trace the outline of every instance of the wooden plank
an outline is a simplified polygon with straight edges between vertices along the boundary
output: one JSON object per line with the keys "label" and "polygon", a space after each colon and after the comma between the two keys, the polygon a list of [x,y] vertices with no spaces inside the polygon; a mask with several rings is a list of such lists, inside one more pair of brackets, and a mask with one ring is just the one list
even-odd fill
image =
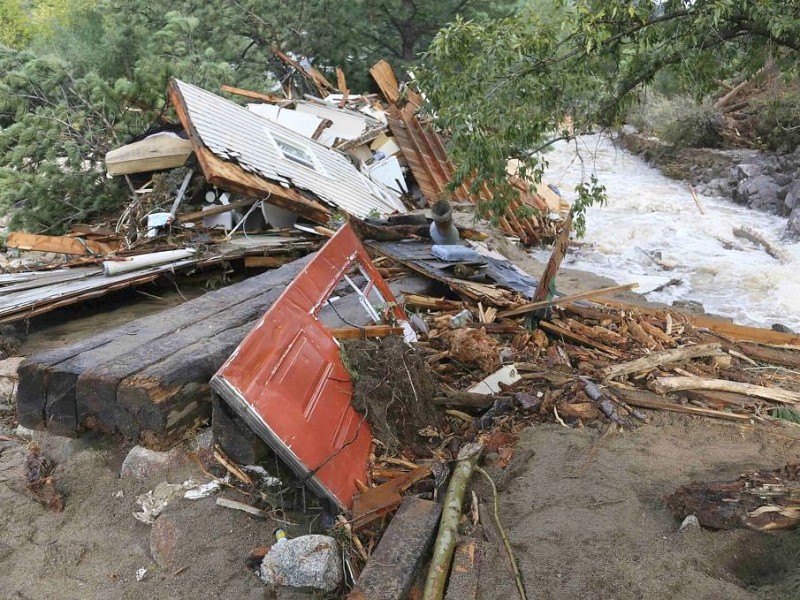
{"label": "wooden plank", "polygon": [[287,99],[281,96],[248,90],[227,85],[221,85],[221,91],[255,100],[266,103],[272,104],[276,104],[287,101]]}
{"label": "wooden plank", "polygon": [[481,541],[471,538],[467,538],[459,541],[454,553],[452,566],[448,582],[447,591],[444,600],[477,600],[480,578]]}
{"label": "wooden plank", "polygon": [[390,64],[385,60],[380,60],[368,70],[377,84],[382,94],[387,101],[393,104],[397,103],[400,97],[399,88],[399,83]]}
{"label": "wooden plank", "polygon": [[353,517],[352,526],[355,531],[380,519],[397,508],[401,503],[400,493],[406,490],[412,485],[430,474],[431,470],[430,465],[425,465],[406,473],[381,485],[370,489],[365,493],[357,495],[353,500],[352,509]]}
{"label": "wooden plank", "polygon": [[244,268],[276,268],[294,260],[292,257],[278,256],[246,256],[244,259]]}
{"label": "wooden plank", "polygon": [[344,340],[386,337],[392,335],[403,335],[403,329],[400,327],[395,327],[388,325],[369,325],[362,327],[348,327],[328,329],[328,332],[337,339]]}
{"label": "wooden plank", "polygon": [[206,217],[222,214],[239,209],[248,208],[253,205],[256,200],[252,198],[247,198],[238,200],[225,205],[216,205],[204,210],[177,215],[178,222],[187,222],[196,221]]}
{"label": "wooden plank", "polygon": [[682,377],[662,377],[655,380],[652,384],[655,391],[662,394],[686,390],[699,390],[724,391],[756,397],[783,404],[794,405],[800,404],[800,393],[780,388],[774,388],[720,379],[707,379],[699,377],[680,376]]}
{"label": "wooden plank", "polygon": [[[636,288],[639,284],[633,283],[631,284],[613,286],[562,297],[551,300],[528,303],[515,308],[498,313],[498,318],[507,318],[521,315],[535,310],[552,306],[565,306],[581,300],[589,300],[601,296],[629,290]],[[614,316],[608,316],[609,320],[613,320]]]}
{"label": "wooden plank", "polygon": [[84,240],[73,237],[63,236],[52,236],[32,234],[21,232],[11,232],[6,240],[6,246],[10,248],[83,256],[90,255],[106,255],[119,249],[119,243],[107,243],[90,240]]}
{"label": "wooden plank", "polygon": [[556,295],[555,284],[555,279],[561,263],[569,248],[571,227],[573,218],[572,211],[570,211],[556,240],[552,252],[545,269],[540,279],[532,300],[534,303],[549,300]]}
{"label": "wooden plank", "polygon": [[405,600],[417,576],[423,567],[434,538],[441,513],[441,504],[413,497],[404,500],[382,537],[358,579],[354,588],[347,600]]}
{"label": "wooden plank", "polygon": [[800,349],[794,350],[781,349],[762,346],[754,344],[740,343],[739,347],[744,354],[753,359],[763,362],[788,367],[794,369],[800,369]]}
{"label": "wooden plank", "polygon": [[[286,287],[303,269],[308,260],[303,259],[266,273],[272,277],[262,277],[260,289],[251,296],[239,296],[240,302],[224,307],[203,295],[193,307],[206,316],[160,337],[132,347],[127,346],[120,352],[115,352],[116,348],[106,348],[115,355],[110,359],[91,351],[81,356],[81,370],[74,385],[79,424],[89,420],[102,431],[121,431],[135,440],[141,425],[121,420],[127,414],[144,416],[147,403],[153,406],[153,423],[146,423],[144,428],[158,432],[168,423],[159,416],[170,411],[183,400],[182,391],[188,384],[190,392],[198,381],[204,385],[236,348],[235,342],[243,337],[280,296]],[[235,336],[224,336],[225,332],[235,329]],[[171,319],[170,313],[162,313],[162,318]],[[210,393],[205,396],[210,411]],[[237,291],[225,288],[233,296]],[[210,368],[202,368],[203,360]],[[210,343],[217,335],[222,337]]]}

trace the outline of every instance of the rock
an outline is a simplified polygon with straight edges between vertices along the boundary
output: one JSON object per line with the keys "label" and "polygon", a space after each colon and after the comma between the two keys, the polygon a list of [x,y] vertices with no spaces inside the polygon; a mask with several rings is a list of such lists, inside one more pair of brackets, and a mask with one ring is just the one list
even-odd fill
{"label": "rock", "polygon": [[33,440],[36,431],[25,427],[19,424],[14,431],[14,435],[21,438],[29,440]]}
{"label": "rock", "polygon": [[130,451],[122,463],[120,474],[120,478],[131,478],[139,480],[144,480],[159,476],[165,479],[168,472],[180,464],[181,460],[178,451],[161,452],[152,450],[139,446],[135,446]]}
{"label": "rock", "polygon": [[691,529],[700,529],[700,524],[698,518],[694,515],[688,515],[683,521],[679,528],[679,533],[685,533]]}
{"label": "rock", "polygon": [[336,589],[341,583],[343,578],[338,545],[335,539],[329,536],[311,534],[291,539],[274,545],[264,558],[261,568],[261,575],[264,582],[272,586],[305,589],[309,588],[328,592]]}
{"label": "rock", "polygon": [[156,519],[152,526],[150,537],[150,551],[154,562],[164,569],[175,565],[175,552],[178,542],[180,534],[179,529],[175,521],[168,516],[163,515]]}
{"label": "rock", "polygon": [[789,186],[784,201],[784,203],[788,210],[793,211],[800,203],[800,178],[793,181]]}
{"label": "rock", "polygon": [[771,330],[773,331],[790,334],[794,334],[794,331],[788,327],[780,323],[775,323],[771,325]]}
{"label": "rock", "polygon": [[730,197],[737,183],[726,178],[714,178],[706,184],[700,187],[700,192],[704,195],[714,197]]}
{"label": "rock", "polygon": [[266,443],[220,398],[215,394],[212,401],[212,421],[213,439],[232,460],[239,464],[258,464],[268,461],[273,455]]}
{"label": "rock", "polygon": [[772,177],[765,175],[756,175],[756,176],[741,180],[733,194],[733,200],[739,203],[746,204],[751,208],[775,212],[780,212],[784,210],[783,203],[780,198],[782,189]]}
{"label": "rock", "polygon": [[18,379],[17,370],[24,357],[15,357],[0,361],[0,402],[11,405],[15,405]]}
{"label": "rock", "polygon": [[796,207],[792,212],[789,217],[787,225],[786,233],[790,236],[795,237],[800,236],[800,207]]}
{"label": "rock", "polygon": [[734,169],[733,175],[736,181],[742,181],[756,176],[762,173],[761,167],[756,164],[739,164]]}

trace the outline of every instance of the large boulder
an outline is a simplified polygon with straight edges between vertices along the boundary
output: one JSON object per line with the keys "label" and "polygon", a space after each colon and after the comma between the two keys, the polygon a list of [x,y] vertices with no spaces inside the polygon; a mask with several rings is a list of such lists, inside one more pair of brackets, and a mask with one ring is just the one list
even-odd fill
{"label": "large boulder", "polygon": [[747,205],[751,208],[773,212],[785,212],[784,206],[781,198],[782,188],[773,178],[767,175],[756,175],[740,181],[733,195],[734,201]]}
{"label": "large boulder", "polygon": [[341,584],[343,576],[339,548],[335,539],[329,536],[312,534],[306,535],[276,543],[264,557],[261,569],[261,575],[264,582],[275,587],[286,587],[298,589],[310,589],[328,592],[335,590]]}

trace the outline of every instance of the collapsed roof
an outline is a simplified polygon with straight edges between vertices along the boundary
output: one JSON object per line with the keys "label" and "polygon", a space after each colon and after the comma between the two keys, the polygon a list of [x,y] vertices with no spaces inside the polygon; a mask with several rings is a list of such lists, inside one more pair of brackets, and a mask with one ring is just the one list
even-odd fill
{"label": "collapsed roof", "polygon": [[344,155],[223,98],[193,85],[172,79],[169,92],[171,100],[185,129],[206,178],[212,184],[253,197],[265,198],[267,202],[295,212],[313,221],[326,223],[332,212],[340,209],[361,219],[376,211],[384,214],[407,211],[397,193],[361,174]]}

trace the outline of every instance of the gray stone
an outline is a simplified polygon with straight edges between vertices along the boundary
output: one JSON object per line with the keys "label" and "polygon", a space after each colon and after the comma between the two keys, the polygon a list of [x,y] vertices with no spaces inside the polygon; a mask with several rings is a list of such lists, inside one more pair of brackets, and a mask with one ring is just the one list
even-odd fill
{"label": "gray stone", "polygon": [[794,180],[789,186],[784,201],[785,206],[791,211],[795,209],[800,203],[800,178]]}
{"label": "gray stone", "polygon": [[790,236],[795,237],[800,236],[800,207],[796,207],[792,212],[789,217],[787,225],[786,233]]}
{"label": "gray stone", "polygon": [[683,521],[679,528],[679,533],[684,533],[691,529],[700,529],[700,524],[698,518],[694,515],[688,515]]}
{"label": "gray stone", "polygon": [[760,166],[756,164],[738,164],[734,169],[734,176],[737,181],[741,181],[755,176],[761,174],[762,171]]}
{"label": "gray stone", "polygon": [[343,578],[339,548],[335,539],[329,536],[319,535],[306,535],[274,544],[263,560],[261,570],[262,579],[271,586],[327,591],[334,591],[341,583]]}
{"label": "gray stone", "polygon": [[733,195],[734,201],[750,206],[751,208],[775,212],[780,212],[783,208],[780,196],[782,189],[775,181],[772,177],[765,175],[758,175],[753,177],[740,181]]}
{"label": "gray stone", "polygon": [[165,479],[170,470],[178,466],[181,461],[179,451],[173,450],[166,452],[155,451],[139,446],[135,446],[130,451],[122,463],[120,474],[120,478],[131,478],[139,480],[146,480],[158,476]]}

